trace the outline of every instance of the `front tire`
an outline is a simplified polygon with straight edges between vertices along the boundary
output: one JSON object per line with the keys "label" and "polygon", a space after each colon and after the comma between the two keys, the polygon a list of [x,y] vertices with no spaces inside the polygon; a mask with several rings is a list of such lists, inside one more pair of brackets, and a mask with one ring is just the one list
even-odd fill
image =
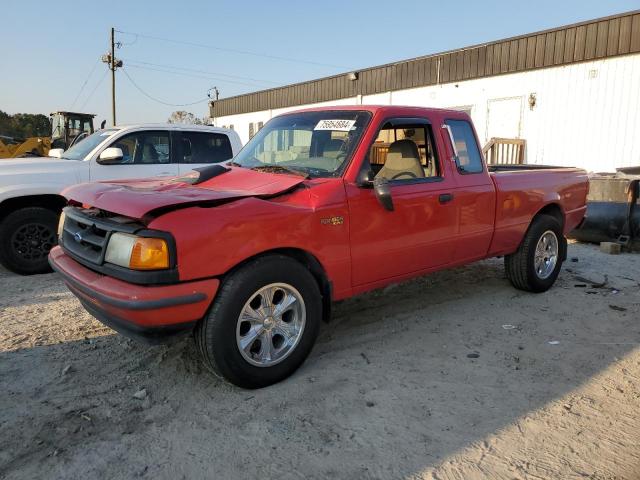
{"label": "front tire", "polygon": [[0,264],[12,272],[25,275],[51,272],[48,262],[48,254],[51,248],[57,244],[57,225],[59,217],[57,213],[44,207],[26,207],[9,213],[0,223]]}
{"label": "front tire", "polygon": [[535,217],[532,222],[519,249],[513,254],[505,256],[505,267],[506,273],[513,286],[521,290],[539,293],[548,290],[555,282],[559,274],[566,253],[566,240],[563,235],[561,223],[553,216],[543,214]]}
{"label": "front tire", "polygon": [[280,255],[269,255],[252,261],[231,274],[224,280],[209,313],[198,325],[194,333],[195,342],[207,367],[230,382],[243,388],[261,388],[278,382],[290,376],[304,361],[310,352],[316,340],[322,315],[322,300],[317,282],[308,270],[300,263],[288,257]]}

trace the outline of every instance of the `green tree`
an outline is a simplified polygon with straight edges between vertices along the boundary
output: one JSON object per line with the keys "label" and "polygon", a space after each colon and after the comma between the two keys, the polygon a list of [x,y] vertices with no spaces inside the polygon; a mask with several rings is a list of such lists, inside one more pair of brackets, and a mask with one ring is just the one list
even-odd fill
{"label": "green tree", "polygon": [[23,138],[40,136],[45,137],[50,136],[50,124],[48,116],[41,114],[33,114],[19,113],[12,115],[0,110],[0,135],[12,137],[19,139]]}

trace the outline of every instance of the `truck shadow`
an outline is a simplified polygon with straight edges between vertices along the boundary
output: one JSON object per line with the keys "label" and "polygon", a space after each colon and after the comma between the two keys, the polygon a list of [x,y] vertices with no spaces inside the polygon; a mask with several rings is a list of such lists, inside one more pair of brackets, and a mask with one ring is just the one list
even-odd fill
{"label": "truck shadow", "polygon": [[[461,451],[581,387],[637,347],[628,340],[640,336],[633,314],[607,308],[613,300],[606,291],[588,295],[565,270],[552,292],[533,296],[510,288],[499,261],[491,260],[398,285],[335,305],[334,321],[323,328],[318,344],[305,364],[288,380],[266,389],[251,392],[232,387],[204,370],[189,337],[162,347],[147,347],[115,335],[0,353],[0,477],[28,478],[46,470],[52,478],[110,475],[129,477],[143,473],[166,478],[184,473],[189,478],[207,477],[214,471],[220,478],[280,475],[285,478],[399,478],[416,476]],[[639,300],[640,294],[629,291],[624,308]]]}

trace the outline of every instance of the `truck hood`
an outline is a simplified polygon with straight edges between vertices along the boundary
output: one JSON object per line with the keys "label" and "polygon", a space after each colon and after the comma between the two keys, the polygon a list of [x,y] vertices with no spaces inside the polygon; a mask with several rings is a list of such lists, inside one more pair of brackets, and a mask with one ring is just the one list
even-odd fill
{"label": "truck hood", "polygon": [[22,187],[29,187],[38,185],[49,186],[50,191],[45,192],[59,194],[62,189],[79,181],[85,166],[84,162],[79,161],[58,159],[49,157],[9,159],[0,159],[0,190]]}
{"label": "truck hood", "polygon": [[0,176],[9,173],[44,173],[61,171],[59,169],[72,169],[77,168],[79,161],[73,160],[62,159],[51,157],[24,157],[26,158],[4,159],[0,159]]}
{"label": "truck hood", "polygon": [[156,179],[87,183],[70,187],[63,192],[64,197],[74,201],[114,213],[137,219],[141,219],[155,211],[164,211],[196,205],[209,205],[249,197],[269,198],[290,191],[304,182],[304,178],[296,175],[266,173],[243,168],[232,168],[227,172],[194,186],[188,181],[196,176],[174,177],[160,180]]}

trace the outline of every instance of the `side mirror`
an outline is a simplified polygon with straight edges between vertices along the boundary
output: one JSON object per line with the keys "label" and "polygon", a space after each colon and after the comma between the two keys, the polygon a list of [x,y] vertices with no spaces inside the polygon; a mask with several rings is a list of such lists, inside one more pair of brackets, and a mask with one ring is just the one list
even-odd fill
{"label": "side mirror", "polygon": [[375,178],[373,181],[374,192],[377,198],[380,203],[386,210],[390,211],[394,211],[394,208],[389,181],[387,178]]}
{"label": "side mirror", "polygon": [[48,153],[48,156],[54,158],[62,158],[62,155],[64,151],[64,149],[60,148],[52,148],[54,149],[50,149]]}
{"label": "side mirror", "polygon": [[358,186],[366,188],[372,188],[375,177],[375,173],[371,170],[362,170],[359,175],[357,182]]}
{"label": "side mirror", "polygon": [[116,147],[110,147],[102,151],[99,157],[99,163],[104,164],[116,164],[121,162],[123,158],[123,153],[121,149]]}

